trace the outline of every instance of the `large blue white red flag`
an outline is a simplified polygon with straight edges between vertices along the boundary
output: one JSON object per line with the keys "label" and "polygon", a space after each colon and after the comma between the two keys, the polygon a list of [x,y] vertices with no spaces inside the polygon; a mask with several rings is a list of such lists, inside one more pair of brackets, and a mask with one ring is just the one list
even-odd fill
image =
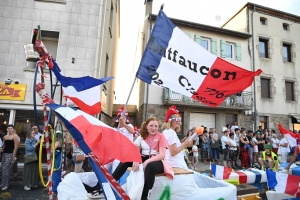
{"label": "large blue white red flag", "polygon": [[111,127],[100,121],[96,118],[78,109],[76,111],[72,108],[59,105],[55,104],[48,104],[48,106],[62,122],[72,135],[75,140],[86,154],[90,153],[92,151],[98,158],[102,164],[106,164],[116,159],[120,160],[120,162],[141,162],[141,158],[140,153],[138,147],[133,144],[130,140],[122,134],[116,130]]}
{"label": "large blue white red flag", "polygon": [[211,53],[189,38],[188,36],[172,23],[161,9],[158,15],[147,45],[144,52],[136,77],[149,84],[164,87],[192,98],[209,106],[215,107],[221,104],[225,98],[233,94],[239,93],[251,85],[255,76],[259,75],[262,71],[258,70],[254,72],[249,71],[234,65],[222,59]]}
{"label": "large blue white red flag", "polygon": [[52,59],[53,64],[48,66],[50,67],[57,78],[61,83],[63,88],[64,94],[67,98],[73,101],[80,109],[89,114],[92,115],[98,114],[101,110],[101,105],[100,101],[101,93],[101,89],[100,85],[114,78],[115,77],[107,77],[99,79],[94,78],[89,76],[79,77],[80,78],[65,77],[62,73],[55,60]]}
{"label": "large blue white red flag", "polygon": [[274,172],[270,170],[266,170],[268,187],[277,191],[278,192],[286,193],[287,194],[294,196],[296,193],[299,188],[300,178],[300,176],[286,174],[284,173],[280,173]]}

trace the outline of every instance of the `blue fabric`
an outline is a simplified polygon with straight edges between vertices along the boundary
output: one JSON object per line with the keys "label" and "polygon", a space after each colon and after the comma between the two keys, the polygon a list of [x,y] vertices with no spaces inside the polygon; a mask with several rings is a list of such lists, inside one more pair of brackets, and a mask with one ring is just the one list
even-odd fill
{"label": "blue fabric", "polygon": [[37,142],[37,140],[35,138],[33,139],[26,138],[24,145],[25,147],[25,154],[28,155],[34,155],[35,153],[35,145]]}
{"label": "blue fabric", "polygon": [[53,65],[54,63],[52,70],[55,75],[57,78],[61,83],[63,87],[73,86],[76,90],[77,91],[81,91],[97,86],[102,84],[114,78],[115,77],[107,77],[99,79],[94,78],[89,76],[87,76],[76,78],[66,77],[62,75],[61,76],[61,71],[58,66],[55,60],[53,60]]}
{"label": "blue fabric", "polygon": [[57,193],[57,187],[58,185],[61,181],[61,171],[62,173],[61,166],[61,152],[59,151],[55,151],[55,159],[54,168],[56,169],[58,169],[54,171],[52,177],[52,184],[53,192],[56,193]]}
{"label": "blue fabric", "polygon": [[168,46],[169,40],[170,40],[172,36],[173,30],[176,26],[172,23],[161,9],[158,15],[147,45],[144,52],[139,68],[136,74],[136,77],[145,82],[149,84],[152,82],[151,75],[154,75],[160,63],[162,56],[165,56],[162,54],[160,54],[160,47],[162,47],[167,48]]}
{"label": "blue fabric", "polygon": [[259,191],[262,192],[262,183],[254,183],[249,185],[252,185],[258,188]]}
{"label": "blue fabric", "polygon": [[268,185],[269,188],[274,189],[277,184],[278,184],[277,181],[276,176],[276,172],[274,172],[270,170],[266,170],[267,179]]}

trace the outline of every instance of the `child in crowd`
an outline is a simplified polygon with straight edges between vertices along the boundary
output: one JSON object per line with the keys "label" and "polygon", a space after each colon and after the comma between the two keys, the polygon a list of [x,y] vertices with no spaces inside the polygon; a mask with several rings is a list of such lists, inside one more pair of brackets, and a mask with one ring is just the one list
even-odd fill
{"label": "child in crowd", "polygon": [[191,165],[191,161],[189,159],[189,152],[187,148],[186,148],[182,150],[184,154],[184,158],[187,165],[188,167],[190,163]]}
{"label": "child in crowd", "polygon": [[198,159],[199,161],[198,156],[199,156],[198,153],[198,147],[196,145],[196,140],[193,140],[193,145],[192,149],[194,162],[192,167],[192,169],[197,170],[198,170],[196,167],[197,163],[198,165]]}

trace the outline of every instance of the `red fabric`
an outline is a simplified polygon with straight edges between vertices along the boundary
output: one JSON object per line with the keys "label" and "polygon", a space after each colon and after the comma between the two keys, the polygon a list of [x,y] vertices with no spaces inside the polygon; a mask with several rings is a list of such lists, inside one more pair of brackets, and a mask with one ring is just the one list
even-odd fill
{"label": "red fabric", "polygon": [[240,184],[244,184],[247,183],[247,175],[245,173],[236,171],[235,174],[236,172],[239,176],[239,182]]}
{"label": "red fabric", "polygon": [[[255,72],[249,71],[232,64],[218,57],[207,74],[203,82],[195,94],[193,94],[192,98],[198,101],[211,107],[216,107],[222,103],[225,99],[227,97],[234,94],[241,92],[251,85],[254,79],[254,77],[259,75],[263,71],[259,69]],[[237,73],[234,79],[233,75],[226,76],[226,73],[231,73],[233,72]]]}
{"label": "red fabric", "polygon": [[224,167],[223,178],[223,180],[225,180],[229,179],[230,175],[232,171],[232,169],[227,167]]}
{"label": "red fabric", "polygon": [[299,152],[299,147],[298,144],[295,148],[295,154],[297,154],[298,156]]}
{"label": "red fabric", "polygon": [[179,114],[179,112],[174,105],[172,106],[171,106],[167,112],[165,119],[165,122],[168,122],[170,117],[174,114]]}
{"label": "red fabric", "polygon": [[287,180],[286,188],[285,189],[285,193],[291,195],[293,195],[298,191],[299,187],[300,180],[300,176],[292,175],[288,175]]}
{"label": "red fabric", "polygon": [[106,164],[110,162],[115,159],[117,159],[121,162],[137,162],[141,163],[142,162],[139,149],[129,140],[125,136],[121,134],[117,131],[111,128],[103,126],[97,126],[90,123],[84,116],[81,115],[69,121],[75,128],[79,130],[82,135],[84,140],[91,150],[100,160],[102,164]]}
{"label": "red fabric", "polygon": [[278,149],[279,148],[273,148],[273,152],[277,155]]}
{"label": "red fabric", "polygon": [[281,124],[278,124],[278,127],[281,134],[290,134],[294,139],[295,137],[298,143],[300,140],[300,136],[296,134],[291,131],[288,130],[284,128],[283,127]]}
{"label": "red fabric", "polygon": [[[101,102],[98,102],[91,106],[86,104],[85,102],[75,97],[73,97],[65,96],[68,98],[83,111],[91,115],[95,115],[101,112]],[[85,108],[84,110],[81,108]]]}
{"label": "red fabric", "polygon": [[244,168],[248,167],[246,168],[250,167],[250,157],[248,149],[243,148],[245,147],[240,147],[241,164],[241,167],[246,167]]}

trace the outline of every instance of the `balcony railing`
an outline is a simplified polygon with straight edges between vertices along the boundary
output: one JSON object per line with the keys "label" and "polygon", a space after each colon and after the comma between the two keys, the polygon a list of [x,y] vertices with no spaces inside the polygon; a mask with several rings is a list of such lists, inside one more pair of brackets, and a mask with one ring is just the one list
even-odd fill
{"label": "balcony railing", "polygon": [[[240,96],[235,95],[231,95],[231,96],[226,98],[224,101],[219,107],[221,106],[237,108],[240,107],[238,108],[248,107],[246,108],[252,107],[253,103],[252,92],[242,92]],[[206,105],[191,98],[173,91],[168,89],[164,88],[164,101],[171,102],[176,102],[176,101],[180,104],[185,104],[183,103],[191,104],[195,103],[196,106],[198,102],[201,105],[206,106]]]}

